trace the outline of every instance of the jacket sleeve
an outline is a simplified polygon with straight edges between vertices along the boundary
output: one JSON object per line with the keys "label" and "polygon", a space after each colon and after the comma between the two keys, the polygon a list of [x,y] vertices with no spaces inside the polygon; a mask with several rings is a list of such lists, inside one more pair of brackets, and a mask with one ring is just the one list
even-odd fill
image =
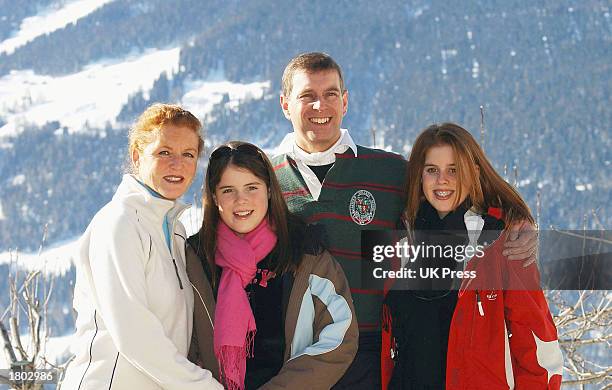
{"label": "jacket sleeve", "polygon": [[506,278],[505,285],[511,289],[504,292],[505,314],[514,379],[517,390],[538,388],[543,389],[559,389],[561,384],[563,364],[563,359],[557,336],[557,331],[543,293],[539,288],[539,274],[536,263],[524,268],[521,262],[504,260],[506,265]]}
{"label": "jacket sleeve", "polygon": [[[210,372],[191,363],[177,349],[173,342],[166,336],[160,320],[150,309],[146,292],[145,267],[147,256],[143,242],[134,223],[127,218],[104,218],[91,232],[89,247],[89,262],[91,269],[93,291],[100,315],[119,353],[134,366],[151,377],[165,389],[191,389],[195,390],[223,388],[213,377]],[[146,246],[148,251],[149,246],[147,241]]]}
{"label": "jacket sleeve", "polygon": [[329,389],[340,379],[352,362],[356,354],[358,345],[358,327],[349,286],[342,269],[326,250],[317,258],[309,277],[308,288],[302,300],[298,322],[298,328],[303,319],[309,318],[308,307],[314,308],[314,317],[312,321],[312,336],[306,348],[298,349],[298,330],[294,336],[292,344],[286,346],[291,349],[290,358],[283,366],[278,374],[261,388],[266,390],[279,389]]}
{"label": "jacket sleeve", "polygon": [[214,353],[213,342],[213,327],[215,307],[214,295],[210,284],[204,270],[202,261],[198,256],[191,245],[188,242],[185,247],[186,259],[186,267],[188,276],[194,291],[194,310],[192,340],[190,356],[195,356],[198,360],[189,359],[202,367],[211,371],[215,379],[219,380],[219,365]]}

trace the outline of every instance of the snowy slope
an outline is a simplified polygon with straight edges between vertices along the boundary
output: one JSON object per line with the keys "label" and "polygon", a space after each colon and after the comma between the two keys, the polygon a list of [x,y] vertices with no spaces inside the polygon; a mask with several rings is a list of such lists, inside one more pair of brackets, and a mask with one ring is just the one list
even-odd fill
{"label": "snowy slope", "polygon": [[[74,263],[74,258],[78,250],[78,241],[79,237],[74,237],[73,239],[54,244],[42,250],[41,253],[28,253],[13,251],[0,252],[0,264],[7,264],[12,263],[17,265],[19,269],[31,271],[32,270],[40,270],[47,274],[61,275],[65,275]],[[182,214],[180,220],[184,224],[188,237],[198,231],[201,226],[202,220],[202,211],[201,207],[191,207]]]}
{"label": "snowy slope", "polygon": [[[49,337],[47,340],[42,342],[41,350],[49,361],[54,364],[63,364],[71,354],[70,349],[72,334],[71,334],[54,337]],[[0,369],[8,368],[8,365],[5,354],[0,354]],[[29,343],[31,338],[23,336],[22,341],[26,351],[30,351]],[[4,342],[0,337],[0,348],[4,348]]]}
{"label": "snowy slope", "polygon": [[6,123],[0,130],[0,137],[18,134],[25,123],[41,125],[50,121],[59,121],[62,126],[67,126],[70,132],[81,131],[85,126],[103,128],[108,121],[112,124],[130,95],[140,90],[147,92],[162,72],[171,74],[177,70],[179,61],[180,47],[163,50],[151,49],[144,53],[134,54],[127,58],[97,62],[88,66],[80,72],[64,76],[56,77],[35,74],[32,70],[13,71],[0,79],[0,116],[4,116]]}
{"label": "snowy slope", "polygon": [[[71,132],[77,132],[91,128],[104,128],[107,123],[115,124],[115,120],[129,96],[139,91],[143,91],[146,98],[156,79],[164,72],[170,76],[178,70],[180,47],[165,50],[151,49],[143,53],[136,53],[126,58],[96,62],[77,73],[56,77],[35,74],[32,70],[18,70],[0,78],[0,115],[7,123],[0,128],[0,137],[18,135],[26,124],[42,125],[51,121],[57,121]],[[266,81],[243,84],[225,81],[222,72],[206,80],[186,80],[184,88],[186,92],[180,103],[199,117],[204,117],[227,94],[229,107],[236,109],[241,101],[252,98],[260,98],[270,87],[270,82]]]}
{"label": "snowy slope", "polygon": [[251,98],[260,99],[263,95],[270,87],[270,81],[256,82],[245,84],[233,83],[225,80],[209,79],[205,81],[201,80],[185,82],[185,89],[187,90],[180,103],[187,109],[199,116],[205,113],[212,111],[214,105],[221,102],[226,93],[229,98],[227,104],[229,108],[237,108],[240,101],[251,99]]}
{"label": "snowy slope", "polygon": [[54,31],[62,28],[71,23],[75,23],[80,19],[95,11],[97,9],[114,0],[73,0],[51,6],[34,16],[29,17],[23,20],[18,31],[14,33],[12,37],[0,42],[0,54],[5,53],[9,54],[13,53],[15,49],[26,44],[39,36],[50,33]]}
{"label": "snowy slope", "polygon": [[36,253],[25,253],[14,251],[6,251],[0,253],[0,264],[5,264],[12,263],[17,265],[20,269],[31,271],[32,270],[40,270],[46,273],[58,275],[63,275],[69,270],[72,265],[74,256],[77,247],[76,245],[78,240],[74,239],[55,244],[43,250],[40,254]]}

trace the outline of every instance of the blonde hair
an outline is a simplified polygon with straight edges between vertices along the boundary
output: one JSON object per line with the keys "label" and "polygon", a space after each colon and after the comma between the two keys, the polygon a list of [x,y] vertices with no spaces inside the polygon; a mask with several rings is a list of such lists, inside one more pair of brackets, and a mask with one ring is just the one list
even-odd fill
{"label": "blonde hair", "polygon": [[411,151],[408,165],[407,180],[407,205],[404,216],[409,227],[413,228],[420,205],[425,198],[422,188],[421,178],[425,163],[426,153],[431,147],[445,145],[451,146],[455,156],[457,168],[457,199],[461,198],[462,182],[471,183],[468,197],[473,205],[481,212],[487,212],[489,207],[501,208],[503,212],[503,219],[507,226],[518,220],[527,220],[533,223],[533,218],[527,205],[518,192],[497,173],[476,141],[468,131],[453,123],[443,123],[429,126],[418,136]]}
{"label": "blonde hair", "polygon": [[192,130],[197,134],[199,139],[198,152],[198,156],[203,152],[204,144],[201,133],[202,124],[193,114],[177,105],[158,103],[154,103],[145,110],[138,118],[128,133],[128,151],[129,171],[135,174],[132,159],[134,149],[141,153],[147,145],[154,141],[162,127],[167,124],[171,124],[177,126],[186,127]]}

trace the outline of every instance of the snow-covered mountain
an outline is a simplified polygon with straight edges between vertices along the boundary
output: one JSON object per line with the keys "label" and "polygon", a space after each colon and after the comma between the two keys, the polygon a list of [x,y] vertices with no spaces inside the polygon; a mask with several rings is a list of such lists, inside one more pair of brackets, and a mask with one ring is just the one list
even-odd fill
{"label": "snow-covered mountain", "polygon": [[[16,48],[23,46],[34,39],[45,34],[49,34],[70,24],[74,24],[80,19],[88,15],[112,0],[79,0],[77,1],[51,3],[39,10],[33,15],[27,17],[20,21],[19,28],[10,32],[10,37],[3,40],[0,44],[0,53],[12,54]],[[3,15],[3,21],[6,21],[6,15]]]}
{"label": "snow-covered mountain", "polygon": [[[376,144],[406,155],[416,134],[429,123],[450,120],[460,122],[480,138],[480,104],[485,105],[485,148],[499,170],[518,186],[534,210],[540,192],[540,225],[581,228],[584,215],[595,209],[603,226],[609,226],[610,177],[610,49],[612,23],[607,2],[589,1],[576,5],[569,2],[486,1],[462,5],[443,2],[386,2],[375,7],[366,2],[338,2],[310,7],[305,4],[290,6],[269,0],[245,4],[234,2],[163,1],[41,0],[1,4],[2,20],[10,21],[0,27],[0,224],[0,250],[15,248],[34,250],[47,223],[50,242],[68,239],[82,231],[95,211],[108,200],[118,182],[124,159],[126,129],[137,114],[153,101],[180,102],[205,121],[208,146],[229,139],[245,139],[272,149],[290,128],[278,109],[279,80],[285,62],[296,53],[309,50],[324,50],[335,56],[344,68],[350,99],[346,124],[358,142],[371,145],[376,131]],[[587,226],[597,228],[594,218],[588,218]],[[199,190],[199,181],[188,197]]]}
{"label": "snow-covered mountain", "polygon": [[[349,111],[343,123],[359,143],[385,148],[407,155],[415,136],[431,122],[455,121],[467,127],[482,143],[498,170],[517,186],[534,210],[538,209],[541,227],[580,228],[610,228],[612,124],[612,21],[609,1],[569,1],[481,0],[468,3],[417,0],[380,2],[352,1],[292,3],[269,0],[252,1],[78,0],[0,0],[0,272],[0,277],[9,273],[11,256],[17,251],[24,265],[28,258],[41,265],[36,252],[47,226],[47,264],[59,277],[57,315],[52,320],[58,336],[70,331],[71,319],[66,314],[74,272],[65,250],[82,233],[96,211],[109,200],[119,182],[125,160],[128,126],[149,103],[160,101],[181,103],[204,121],[208,148],[230,139],[249,140],[271,151],[291,127],[277,107],[281,73],[287,61],[300,51],[328,51],[343,67],[349,94]],[[185,200],[192,204],[199,201],[202,171]],[[481,138],[479,105],[485,107],[485,133]],[[188,224],[194,232],[199,224],[196,214],[190,214]],[[0,298],[6,299],[5,287],[0,287]]]}

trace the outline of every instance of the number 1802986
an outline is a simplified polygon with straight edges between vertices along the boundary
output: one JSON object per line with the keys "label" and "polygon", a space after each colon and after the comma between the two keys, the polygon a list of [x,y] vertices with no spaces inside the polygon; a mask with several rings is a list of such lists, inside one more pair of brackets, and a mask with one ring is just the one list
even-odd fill
{"label": "number 1802986", "polygon": [[9,369],[0,369],[0,383],[13,385],[14,384],[31,383],[52,384],[58,382],[59,376],[58,370],[54,369],[23,370]]}

